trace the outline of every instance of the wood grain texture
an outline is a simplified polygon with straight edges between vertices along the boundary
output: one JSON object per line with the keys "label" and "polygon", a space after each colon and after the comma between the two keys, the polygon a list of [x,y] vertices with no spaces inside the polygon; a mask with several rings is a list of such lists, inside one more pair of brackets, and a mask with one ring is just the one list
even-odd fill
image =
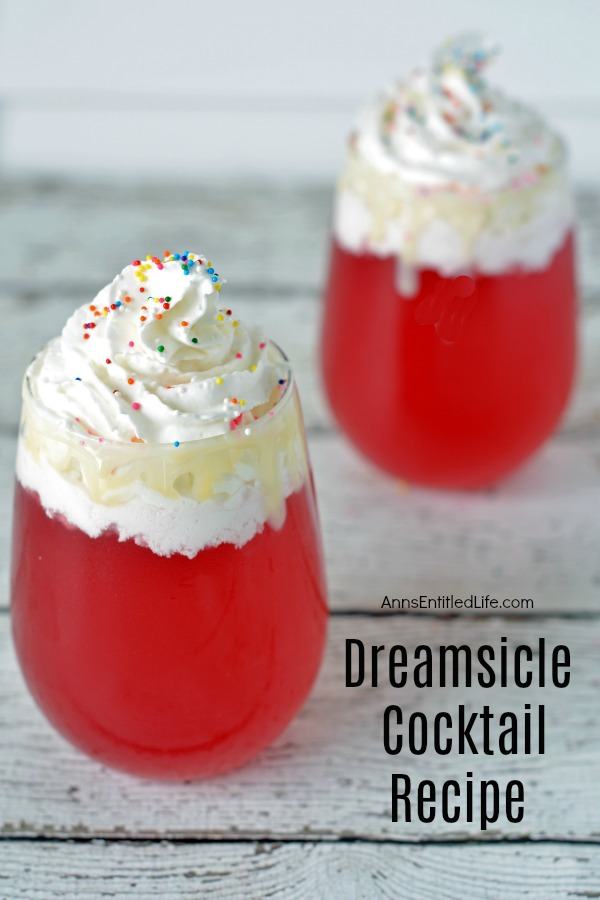
{"label": "wood grain texture", "polygon": [[[161,785],[110,772],[76,752],[47,725],[24,689],[10,650],[6,616],[0,617],[0,708],[7,727],[0,732],[0,833],[5,836],[260,839],[364,838],[393,841],[463,840],[468,837],[585,840],[600,841],[600,721],[596,715],[600,622],[506,621],[492,617],[446,620],[391,614],[388,619],[339,617],[332,620],[326,663],[311,700],[283,736],[254,763],[237,772],[205,783]],[[572,687],[564,689],[441,689],[344,687],[344,641],[353,636],[369,644],[401,642],[411,651],[418,644],[468,643],[473,647],[504,635],[513,642],[535,643],[543,635],[549,644],[567,643],[572,653]],[[400,703],[407,714],[418,709],[430,715],[465,703],[471,712],[488,703],[494,711],[522,710],[525,702],[546,704],[547,753],[543,756],[440,756],[434,755],[389,757],[384,752],[381,735],[382,714],[388,703]],[[500,821],[482,834],[478,823],[391,823],[391,774],[405,773],[415,780],[431,777],[439,784],[450,777],[462,780],[471,769],[477,778],[523,779],[526,793],[526,814],[523,823]]]}
{"label": "wood grain texture", "polygon": [[332,190],[321,185],[213,183],[168,183],[116,181],[97,182],[64,182],[49,180],[0,182],[0,232],[4,235],[0,255],[0,283],[33,297],[57,287],[73,296],[75,302],[83,302],[128,262],[142,254],[189,248],[212,255],[235,291],[250,287],[256,296],[283,295],[321,286]]}
{"label": "wood grain texture", "polygon": [[0,847],[0,892],[5,884],[10,884],[10,900],[81,900],[85,898],[191,900],[215,895],[222,900],[338,900],[491,900],[563,900],[568,897],[591,898],[600,896],[600,848],[546,845],[488,846],[387,846],[364,844],[210,844],[192,845],[111,843],[97,842],[90,844],[24,842]]}
{"label": "wood grain texture", "polygon": [[358,458],[354,451],[337,437],[322,437],[311,442],[322,516],[332,605],[337,609],[367,609],[375,611],[385,595],[397,597],[485,594],[498,598],[532,598],[535,612],[600,612],[600,521],[600,458],[597,438],[551,442],[536,458],[492,492],[442,493],[413,488],[387,478]]}

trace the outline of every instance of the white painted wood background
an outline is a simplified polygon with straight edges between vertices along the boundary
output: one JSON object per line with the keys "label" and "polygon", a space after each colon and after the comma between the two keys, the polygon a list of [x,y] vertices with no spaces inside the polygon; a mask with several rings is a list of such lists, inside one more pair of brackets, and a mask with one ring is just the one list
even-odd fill
{"label": "white painted wood background", "polygon": [[[316,366],[320,287],[324,271],[330,194],[320,186],[198,185],[65,181],[47,178],[0,183],[0,302],[4,384],[0,396],[0,504],[8,510],[22,370],[37,347],[60,328],[69,311],[92,295],[130,257],[169,246],[189,246],[213,254],[228,278],[227,295],[240,314],[255,317],[289,350],[301,386],[322,515],[333,613],[326,663],[310,702],[278,742],[247,768],[209,783],[160,786],[113,773],[82,757],[49,728],[22,686],[9,641],[6,585],[9,515],[0,519],[0,898],[35,900],[62,898],[254,898],[455,900],[460,899],[600,897],[600,720],[597,714],[599,677],[600,503],[600,269],[594,253],[600,230],[600,192],[587,189],[579,194],[583,358],[578,389],[561,431],[531,463],[492,493],[442,494],[413,489],[385,478],[363,462],[336,432],[323,399]],[[343,640],[354,635],[370,642],[481,643],[502,636],[527,643],[540,636],[572,647],[574,685],[565,691],[527,692],[527,702],[547,702],[547,753],[543,758],[489,759],[386,757],[381,746],[380,721],[386,702],[431,712],[462,702],[512,709],[525,701],[516,691],[403,691],[343,688]],[[393,826],[389,816],[391,772],[446,779],[473,767],[478,777],[523,778],[527,793],[527,818],[518,826],[502,824],[482,835],[475,826]],[[532,595],[534,611],[507,615],[421,616],[380,612],[382,594],[408,595],[425,591]]]}
{"label": "white painted wood background", "polygon": [[334,176],[342,157],[345,139],[358,106],[368,101],[383,86],[427,60],[432,48],[448,35],[466,29],[482,29],[499,41],[504,49],[490,76],[511,93],[536,103],[571,142],[575,177],[597,180],[600,143],[600,58],[597,52],[600,6],[595,0],[566,0],[482,2],[478,0],[347,0],[343,4],[318,0],[253,0],[222,0],[217,4],[199,0],[94,0],[82,3],[77,0],[2,0],[0,7],[0,163],[7,169],[58,172],[101,172],[130,176],[144,172],[174,178],[183,176]]}
{"label": "white painted wood background", "polygon": [[[105,845],[101,842],[89,843],[83,856],[78,845],[63,842],[8,844],[3,862],[11,888],[10,900],[70,900],[141,897],[145,900],[194,900],[216,896],[225,900],[245,900],[269,898],[296,900],[332,900],[337,897],[347,900],[444,900],[468,896],[481,900],[528,898],[535,900],[562,900],[566,897],[597,898],[598,882],[592,863],[593,851],[573,845],[532,845],[525,852],[521,846],[464,846],[457,849],[439,845],[390,847],[382,844],[242,843],[193,845],[175,844],[166,845],[122,842]],[[40,871],[46,874],[43,893],[37,891]]]}

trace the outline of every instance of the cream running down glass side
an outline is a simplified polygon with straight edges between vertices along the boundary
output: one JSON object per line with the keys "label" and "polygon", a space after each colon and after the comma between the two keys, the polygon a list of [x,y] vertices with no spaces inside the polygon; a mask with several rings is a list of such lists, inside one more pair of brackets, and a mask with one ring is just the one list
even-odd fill
{"label": "cream running down glass side", "polygon": [[383,469],[414,482],[446,488],[469,488],[493,484],[529,456],[552,432],[566,404],[572,384],[575,359],[576,294],[574,272],[573,217],[564,143],[533,110],[507,97],[488,84],[483,74],[496,48],[478,35],[462,35],[439,48],[427,69],[419,70],[384,94],[361,118],[350,142],[336,197],[331,261],[325,299],[322,363],[329,401],[341,427],[361,451]]}
{"label": "cream running down glass side", "polygon": [[17,463],[12,578],[12,622],[18,657],[30,690],[48,719],[75,745],[104,763],[141,775],[171,779],[214,775],[248,761],[283,730],[308,695],[322,659],[327,613],[319,527],[299,401],[290,366],[282,351],[254,328],[246,326],[221,299],[222,280],[208,259],[192,253],[168,254],[135,261],[69,319],[61,335],[41,351],[26,372]]}

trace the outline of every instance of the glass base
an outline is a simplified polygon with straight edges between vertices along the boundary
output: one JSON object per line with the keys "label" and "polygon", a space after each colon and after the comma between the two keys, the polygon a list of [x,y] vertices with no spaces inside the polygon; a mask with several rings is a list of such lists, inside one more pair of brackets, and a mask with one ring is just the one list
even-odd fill
{"label": "glass base", "polygon": [[175,779],[212,776],[247,762],[279,735],[305,700],[316,676],[324,648],[327,613],[321,555],[312,491],[308,486],[286,499],[286,519],[279,531],[267,526],[239,549],[228,543],[203,550],[193,560],[178,554],[164,558],[131,541],[120,542],[113,532],[94,539],[57,517],[49,518],[35,494],[16,485],[12,584],[12,621],[16,650],[27,683],[40,708],[61,733],[84,752],[106,764],[141,776]]}
{"label": "glass base", "polygon": [[576,298],[573,239],[570,234],[545,269],[537,271],[509,271],[498,275],[466,274],[451,279],[432,271],[421,271],[409,297],[399,292],[405,280],[396,259],[349,253],[334,242],[326,298],[322,351],[324,380],[330,404],[342,429],[363,454],[389,473],[415,483],[453,489],[486,487],[494,484],[530,456],[553,431],[565,407],[571,389],[575,363]]}

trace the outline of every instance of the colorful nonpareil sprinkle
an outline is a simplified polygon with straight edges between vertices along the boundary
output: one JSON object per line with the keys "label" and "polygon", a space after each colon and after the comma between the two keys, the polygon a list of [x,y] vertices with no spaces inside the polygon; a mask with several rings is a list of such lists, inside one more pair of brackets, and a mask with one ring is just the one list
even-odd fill
{"label": "colorful nonpareil sprinkle", "polygon": [[[153,272],[176,265],[186,277],[197,273],[209,280],[215,291],[219,290],[224,282],[211,261],[188,251],[180,253],[166,251],[162,256],[147,255],[132,262],[134,276],[138,283],[139,294],[122,289],[111,295],[108,305],[89,304],[82,326],[82,339],[98,341],[105,353],[99,352],[96,361],[111,367],[112,393],[118,403],[126,403],[135,412],[141,411],[145,395],[144,377],[132,371],[125,357],[131,349],[137,351],[128,358],[144,366],[143,357],[153,350],[157,356],[164,356],[158,366],[171,365],[178,345],[203,345],[203,338],[194,334],[195,326],[205,327],[190,306],[179,306],[186,289],[176,297],[159,294],[161,282],[153,276]],[[257,372],[257,350],[249,352],[233,333],[230,339],[231,346],[221,374],[211,376],[216,386],[227,385],[229,378],[229,366],[250,356],[247,363],[234,368],[235,372]],[[225,397],[223,401],[223,423],[234,431],[245,419],[245,426],[252,424],[251,400],[239,397]],[[216,309],[215,327],[226,334],[241,326],[229,306]],[[158,322],[170,315],[176,316],[173,323],[181,329],[175,338],[171,329],[151,332]],[[121,317],[124,324],[110,332],[106,330],[115,315]],[[133,399],[125,386],[133,387],[139,383],[143,393],[135,393],[139,399]],[[143,439],[135,435],[126,439],[134,443],[145,443]],[[259,340],[258,350],[264,351],[268,345],[266,340]],[[161,386],[165,390],[179,389],[179,383]],[[181,447],[181,440],[171,440],[172,447]],[[114,338],[123,332],[122,347]],[[99,316],[107,319],[106,325],[98,321]],[[134,328],[139,336],[130,340]],[[188,317],[180,317],[184,307]],[[111,356],[104,356],[109,345]],[[79,375],[74,380],[83,381]]]}
{"label": "colorful nonpareil sprinkle", "polygon": [[[199,269],[203,270],[218,290],[222,284],[222,278],[215,270],[211,261],[204,260],[198,255],[189,251],[181,253],[173,253],[166,250],[162,258],[148,254],[144,259],[137,259],[132,262],[135,276],[142,284],[147,281],[149,272],[153,266],[160,270],[164,269],[165,264],[171,262],[179,263],[184,274],[188,275]],[[140,287],[142,293],[146,288]],[[168,301],[172,298],[164,298]]]}
{"label": "colorful nonpareil sprinkle", "polygon": [[[478,159],[490,156],[512,168],[520,161],[510,120],[503,113],[503,105],[484,79],[484,69],[499,51],[497,45],[477,34],[463,34],[444,43],[434,54],[431,67],[427,74],[418,69],[384,102],[380,113],[379,128],[381,139],[392,155],[396,156],[403,140],[412,140],[420,134],[424,144],[435,141],[439,153],[462,154]],[[445,180],[431,191],[462,192],[460,187]],[[520,190],[528,185],[520,183],[511,185],[513,189]],[[534,143],[541,139],[541,134],[534,134],[531,139]]]}

